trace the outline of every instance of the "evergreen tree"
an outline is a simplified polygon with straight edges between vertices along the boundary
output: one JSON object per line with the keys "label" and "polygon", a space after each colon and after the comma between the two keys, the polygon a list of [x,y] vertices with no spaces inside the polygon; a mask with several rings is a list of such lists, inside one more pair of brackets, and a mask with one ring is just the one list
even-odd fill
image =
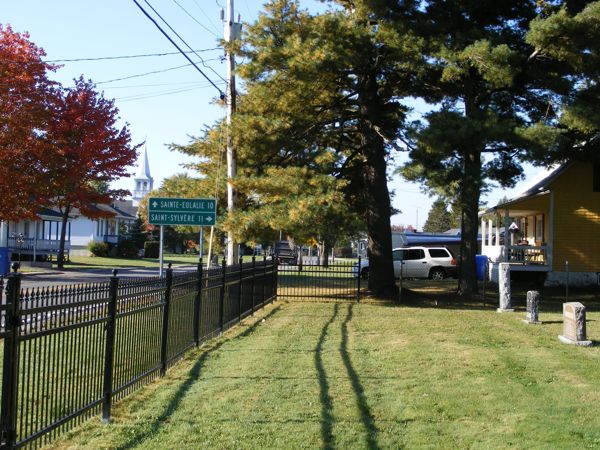
{"label": "evergreen tree", "polygon": [[311,179],[320,180],[324,188],[320,194],[315,185],[309,186],[322,208],[332,210],[311,223],[325,230],[336,229],[345,223],[340,220],[338,202],[366,223],[370,264],[369,287],[375,295],[389,297],[397,294],[392,265],[390,219],[392,213],[386,176],[387,160],[407,111],[397,99],[407,95],[410,83],[404,66],[420,56],[404,31],[371,22],[367,9],[360,8],[332,11],[319,15],[312,15],[300,10],[295,0],[273,0],[266,5],[266,10],[249,30],[243,53],[248,62],[239,69],[247,84],[247,95],[241,99],[234,124],[240,151],[248,167],[255,168],[254,179],[263,186],[260,192],[261,208],[277,197],[279,182],[271,176],[276,172],[282,181],[286,172],[293,181],[301,167]]}
{"label": "evergreen tree", "polygon": [[437,233],[445,232],[452,227],[452,223],[450,214],[447,209],[446,202],[442,198],[438,198],[433,204],[429,212],[428,217],[423,227],[423,231]]}
{"label": "evergreen tree", "polygon": [[546,164],[566,158],[598,157],[598,109],[599,91],[598,84],[599,2],[535,1],[531,0],[466,2],[460,1],[392,2],[369,0],[368,5],[375,21],[394,23],[398,30],[410,26],[413,35],[420,38],[422,59],[407,69],[413,73],[413,95],[437,107],[418,120],[405,135],[411,158],[401,172],[409,179],[425,183],[434,192],[444,191],[461,212],[463,236],[461,252],[464,256],[459,291],[467,295],[476,290],[475,256],[477,244],[479,197],[488,180],[494,180],[504,187],[512,186],[522,178],[522,161]]}

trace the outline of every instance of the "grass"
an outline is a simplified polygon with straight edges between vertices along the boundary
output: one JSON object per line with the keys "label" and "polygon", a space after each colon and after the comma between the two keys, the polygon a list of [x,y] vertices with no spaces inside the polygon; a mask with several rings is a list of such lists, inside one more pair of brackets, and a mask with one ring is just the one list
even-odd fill
{"label": "grass", "polygon": [[[112,423],[105,425],[96,417],[56,442],[52,448],[103,449],[213,448],[218,449],[291,448],[359,449],[392,448],[598,448],[600,444],[600,417],[597,413],[600,396],[600,347],[586,348],[567,346],[557,341],[562,329],[561,311],[544,311],[539,315],[544,325],[524,325],[522,313],[497,314],[492,306],[458,303],[437,283],[433,293],[406,286],[403,306],[374,302],[280,302],[199,350],[192,351],[164,377],[115,405]],[[600,312],[588,312],[588,338],[600,342]]]}
{"label": "grass", "polygon": [[[124,268],[137,268],[158,267],[160,262],[158,258],[154,259],[148,258],[139,259],[141,258],[99,257],[71,256],[69,261],[65,262],[65,269],[98,269],[115,267]],[[184,264],[189,265],[197,264],[198,260],[198,256],[176,255],[164,255],[164,262],[165,266],[170,263],[174,265]],[[52,267],[56,268],[55,262]]]}

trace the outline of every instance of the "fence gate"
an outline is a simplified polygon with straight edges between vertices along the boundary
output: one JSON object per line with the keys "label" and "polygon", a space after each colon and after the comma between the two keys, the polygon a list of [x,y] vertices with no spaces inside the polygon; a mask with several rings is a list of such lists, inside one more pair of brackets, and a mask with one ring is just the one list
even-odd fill
{"label": "fence gate", "polygon": [[334,299],[359,300],[360,296],[361,282],[365,285],[365,281],[358,277],[354,271],[355,262],[339,262],[335,261],[327,266],[312,264],[278,264],[277,277],[277,298],[317,298]]}

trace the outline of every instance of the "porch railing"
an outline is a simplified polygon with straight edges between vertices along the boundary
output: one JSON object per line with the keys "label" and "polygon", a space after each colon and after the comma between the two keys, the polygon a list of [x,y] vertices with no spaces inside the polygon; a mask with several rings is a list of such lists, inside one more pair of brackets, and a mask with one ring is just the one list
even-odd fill
{"label": "porch railing", "polygon": [[[16,252],[20,251],[24,254],[32,254],[35,246],[37,253],[58,253],[60,242],[59,240],[37,239],[29,237],[23,238],[20,244],[17,237],[8,237],[8,247],[12,252]],[[65,240],[65,250],[67,253],[70,249],[70,240]]]}
{"label": "porch railing", "polygon": [[509,257],[507,262],[514,262],[526,264],[547,264],[547,250],[546,246],[536,246],[518,245],[508,246]]}

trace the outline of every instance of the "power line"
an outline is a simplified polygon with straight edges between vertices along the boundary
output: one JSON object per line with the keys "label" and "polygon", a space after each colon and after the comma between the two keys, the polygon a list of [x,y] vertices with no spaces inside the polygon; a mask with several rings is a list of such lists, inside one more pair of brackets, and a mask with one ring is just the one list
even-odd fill
{"label": "power line", "polygon": [[221,89],[192,61],[189,57],[171,38],[145,10],[138,2],[137,0],[133,0],[134,2],[143,13],[161,32],[178,50],[194,67],[198,71],[218,90],[221,97],[223,98],[225,95]]}
{"label": "power line", "polygon": [[162,73],[190,66],[194,63],[190,64],[186,64],[167,68],[138,74],[117,78],[99,82],[95,82],[96,85],[112,83],[112,82],[121,81],[155,74]]}
{"label": "power line", "polygon": [[177,0],[173,0],[173,1],[179,8],[183,10],[185,14],[186,14],[193,20],[201,27],[208,32],[216,37],[219,37],[216,33],[209,29],[204,25],[200,22],[187,11]]}
{"label": "power line", "polygon": [[120,103],[139,100],[143,100],[151,98],[160,97],[202,89],[207,88],[212,86],[209,84],[205,84],[199,86],[160,91],[156,92],[138,94],[126,96],[115,98],[115,100],[120,102]]}
{"label": "power line", "polygon": [[198,8],[207,19],[212,26],[214,27],[217,34],[221,31],[215,26],[213,21],[212,20],[206,13],[200,5],[197,0],[193,0],[193,1]]}
{"label": "power line", "polygon": [[105,89],[132,89],[141,88],[154,87],[183,85],[194,86],[200,83],[197,81],[183,81],[179,82],[159,83],[142,84],[134,85],[110,86],[106,87]]}
{"label": "power line", "polygon": [[[68,62],[91,61],[110,60],[125,59],[129,59],[147,57],[163,56],[174,55],[179,54],[179,52],[167,52],[163,53],[156,53],[146,54],[130,55],[114,56],[81,58],[63,59],[48,60],[42,61],[48,63]],[[198,53],[212,51],[216,50],[220,50],[220,48],[217,47],[213,48],[204,49],[196,50],[191,50],[185,53],[192,53],[196,54]]]}
{"label": "power line", "polygon": [[[180,40],[190,51],[194,51],[191,47],[170,25],[156,10],[149,2],[148,0],[143,0],[162,21]],[[211,67],[206,65],[200,55],[196,54],[202,63],[204,67],[208,68],[214,72],[221,80],[225,81],[225,79],[221,77],[222,76]]]}

